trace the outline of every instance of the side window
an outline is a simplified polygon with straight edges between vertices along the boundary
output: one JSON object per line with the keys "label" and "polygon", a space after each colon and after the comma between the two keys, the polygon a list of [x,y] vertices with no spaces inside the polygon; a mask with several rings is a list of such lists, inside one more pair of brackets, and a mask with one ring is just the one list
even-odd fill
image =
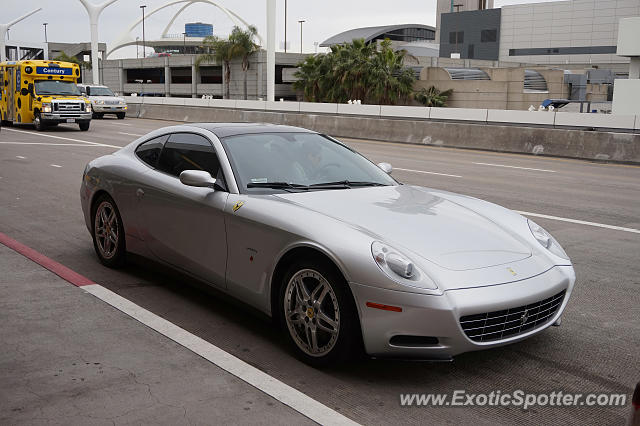
{"label": "side window", "polygon": [[200,135],[188,133],[176,133],[171,135],[165,144],[157,166],[159,170],[177,177],[185,170],[203,170],[208,172],[222,184],[224,180],[222,171],[214,148],[208,139]]}
{"label": "side window", "polygon": [[168,136],[164,135],[150,140],[138,146],[136,150],[136,154],[139,158],[150,166],[154,168],[156,167],[164,144]]}

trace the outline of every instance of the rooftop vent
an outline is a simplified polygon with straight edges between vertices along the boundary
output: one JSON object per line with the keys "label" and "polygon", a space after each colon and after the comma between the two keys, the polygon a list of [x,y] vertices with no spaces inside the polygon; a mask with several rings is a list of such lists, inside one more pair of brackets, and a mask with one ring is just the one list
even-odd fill
{"label": "rooftop vent", "polygon": [[490,80],[489,75],[484,71],[480,69],[474,68],[443,68],[449,73],[451,80]]}
{"label": "rooftop vent", "polygon": [[526,69],[524,77],[524,90],[527,90],[543,92],[548,92],[547,82],[543,76],[538,71]]}

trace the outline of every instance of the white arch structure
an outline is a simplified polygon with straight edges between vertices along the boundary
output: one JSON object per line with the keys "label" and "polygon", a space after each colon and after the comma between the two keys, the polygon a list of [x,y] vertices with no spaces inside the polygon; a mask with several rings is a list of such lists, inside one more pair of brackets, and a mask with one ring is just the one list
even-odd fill
{"label": "white arch structure", "polygon": [[[234,12],[215,2],[210,0],[174,0],[156,8],[146,15],[145,19],[164,9],[173,5],[185,3],[173,16],[168,24],[164,29],[161,35],[161,39],[166,39],[167,33],[175,21],[177,17],[181,15],[187,8],[197,3],[203,3],[212,5],[227,15],[228,18],[237,26],[243,26],[247,27],[251,26],[247,22]],[[112,47],[107,53],[108,56],[120,48],[137,44],[131,33],[142,21],[142,17],[135,21],[112,43]],[[261,45],[263,44],[262,36],[256,35]]]}

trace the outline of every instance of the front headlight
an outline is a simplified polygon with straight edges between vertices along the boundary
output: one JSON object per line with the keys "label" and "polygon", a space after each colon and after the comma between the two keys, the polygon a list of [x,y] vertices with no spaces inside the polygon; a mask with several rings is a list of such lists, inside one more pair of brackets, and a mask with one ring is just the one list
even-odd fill
{"label": "front headlight", "polygon": [[103,105],[104,104],[104,100],[97,100],[96,99],[95,104],[99,105]]}
{"label": "front headlight", "polygon": [[42,106],[42,112],[45,113],[51,113],[52,109],[51,108],[51,104],[49,103],[43,103]]}
{"label": "front headlight", "polygon": [[92,108],[91,103],[86,103],[86,112],[91,112],[92,110]]}
{"label": "front headlight", "polygon": [[529,227],[535,239],[545,248],[557,256],[570,261],[569,257],[564,250],[554,237],[550,234],[543,228],[531,220],[527,219]]}
{"label": "front headlight", "polygon": [[437,285],[426,274],[421,272],[411,260],[397,250],[384,243],[373,241],[371,249],[374,260],[381,270],[391,279],[401,284],[416,287],[431,289],[437,289]]}

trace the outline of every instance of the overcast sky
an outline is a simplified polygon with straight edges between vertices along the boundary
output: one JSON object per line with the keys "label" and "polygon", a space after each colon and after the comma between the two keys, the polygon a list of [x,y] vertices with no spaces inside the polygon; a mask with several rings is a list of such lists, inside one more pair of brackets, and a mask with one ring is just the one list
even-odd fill
{"label": "overcast sky", "polygon": [[[310,1],[306,0],[288,0],[287,37],[292,51],[300,51],[300,26],[297,20],[305,20],[303,27],[303,48],[305,52],[315,52],[314,42],[320,42],[340,32],[357,27],[394,24],[415,23],[435,25],[435,0],[341,0]],[[44,31],[42,23],[47,22],[48,41],[65,42],[91,41],[88,17],[79,0],[0,0],[0,22],[5,23],[39,7],[44,9],[12,27],[9,33],[10,39],[29,41],[44,41]],[[99,39],[109,45],[137,18],[141,16],[140,5],[147,5],[146,14],[168,2],[168,0],[119,0],[104,11],[100,18]],[[198,21],[213,23],[215,35],[225,35],[229,33],[233,24],[226,16],[216,8],[205,4],[194,4],[177,18],[168,33],[182,34],[185,23]],[[266,0],[218,0],[219,4],[233,11],[258,29],[259,33],[266,39]],[[147,39],[158,38],[171,17],[180,9],[181,5],[175,5],[162,10],[145,20],[145,34]],[[277,0],[277,48],[280,49],[284,38],[284,0]],[[551,0],[495,0],[495,7],[510,4],[531,3]],[[114,53],[110,58],[135,57],[135,47],[129,47]],[[141,36],[142,30],[140,26],[133,31],[134,37]],[[101,1],[89,0],[97,4]]]}

